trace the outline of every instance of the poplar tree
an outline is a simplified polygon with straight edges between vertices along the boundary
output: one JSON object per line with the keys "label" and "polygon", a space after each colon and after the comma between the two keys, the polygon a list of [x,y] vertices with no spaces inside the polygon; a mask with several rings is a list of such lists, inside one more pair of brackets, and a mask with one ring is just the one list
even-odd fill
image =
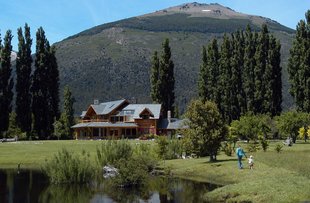
{"label": "poplar tree", "polygon": [[265,81],[268,86],[266,88],[266,93],[265,97],[269,104],[267,105],[267,109],[270,114],[271,112],[271,116],[275,116],[280,114],[282,110],[281,104],[282,102],[282,81],[281,77],[282,73],[282,68],[280,64],[281,60],[280,58],[281,56],[280,52],[281,46],[279,41],[277,40],[271,35],[270,38],[268,56],[268,61],[267,70],[271,71],[271,74],[269,74],[270,78],[269,80],[265,77],[266,81]]}
{"label": "poplar tree", "polygon": [[234,34],[231,35],[232,50],[231,69],[231,86],[234,93],[231,98],[231,114],[232,120],[238,119],[239,118],[241,114],[246,112],[245,103],[245,96],[243,88],[242,78],[242,74],[244,59],[244,38],[240,31],[239,31]]}
{"label": "poplar tree", "polygon": [[210,86],[208,86],[208,81],[211,79],[207,76],[209,76],[208,71],[207,62],[208,64],[207,57],[207,53],[206,48],[204,45],[202,48],[202,64],[200,65],[200,69],[198,81],[198,92],[199,96],[203,102],[210,99]]}
{"label": "poplar tree", "polygon": [[291,84],[290,93],[294,97],[296,105],[298,110],[303,111],[310,112],[310,9],[305,13],[306,20],[300,20],[296,28],[296,33],[292,48],[290,50],[290,56],[288,66],[289,79]]}
{"label": "poplar tree", "polygon": [[33,75],[32,88],[31,86],[32,96],[32,111],[34,118],[33,129],[35,133],[39,136],[39,139],[47,139],[51,134],[53,130],[53,123],[59,116],[58,104],[59,100],[59,76],[57,64],[54,47],[50,47],[49,43],[45,36],[45,32],[41,26],[36,33],[36,49],[35,70]]}
{"label": "poplar tree", "polygon": [[171,112],[172,117],[173,115],[175,97],[174,88],[175,83],[174,74],[174,64],[171,58],[171,50],[169,44],[169,39],[165,39],[165,40],[162,45],[162,53],[160,61],[159,78],[159,87],[161,99],[162,109],[164,117],[167,117],[167,111],[170,110]]}
{"label": "poplar tree", "polygon": [[0,135],[1,137],[3,133],[8,130],[9,122],[9,116],[12,110],[12,104],[13,94],[12,89],[14,85],[13,80],[11,73],[12,72],[11,61],[11,55],[12,47],[11,42],[13,37],[11,33],[11,30],[8,30],[4,38],[4,43],[2,48],[1,41],[0,42],[1,59],[0,74]]}
{"label": "poplar tree", "polygon": [[245,38],[244,63],[242,80],[245,97],[246,101],[245,102],[245,107],[246,111],[254,112],[254,105],[255,79],[254,74],[255,60],[254,58],[256,47],[255,35],[253,33],[249,25],[248,24],[245,33]]}
{"label": "poplar tree", "polygon": [[16,121],[19,128],[24,132],[30,133],[31,129],[31,124],[32,120],[31,111],[31,94],[30,90],[31,82],[31,67],[32,61],[31,50],[32,40],[30,36],[30,27],[25,23],[24,32],[24,36],[21,28],[18,29],[18,50],[16,62]]}
{"label": "poplar tree", "polygon": [[219,59],[220,57],[218,48],[218,44],[216,39],[213,39],[209,45],[208,44],[207,55],[207,63],[209,79],[207,84],[208,84],[209,91],[210,93],[209,100],[210,100],[216,103],[217,105],[220,104],[221,100],[220,98],[221,94],[219,88]]}
{"label": "poplar tree", "polygon": [[150,84],[151,86],[151,98],[154,103],[160,103],[161,99],[159,84],[160,84],[159,71],[159,60],[157,51],[155,51],[153,56],[152,58],[151,65],[152,63],[151,70]]}
{"label": "poplar tree", "polygon": [[231,113],[231,100],[233,92],[233,90],[231,84],[231,73],[232,75],[231,68],[231,51],[232,53],[231,47],[231,43],[227,35],[225,34],[223,38],[223,41],[221,46],[219,66],[220,66],[220,84],[221,100],[221,104],[219,105],[219,109],[221,113],[223,118],[226,122],[230,123],[232,118]]}
{"label": "poplar tree", "polygon": [[269,33],[266,25],[264,24],[261,31],[259,35],[257,49],[254,57],[256,62],[255,61],[254,76],[255,80],[254,85],[255,83],[254,100],[255,98],[254,105],[254,113],[267,113],[266,106],[265,97],[266,91],[266,87],[264,83],[266,82],[264,77],[266,77],[265,70],[266,72],[267,59],[268,55],[269,43]]}

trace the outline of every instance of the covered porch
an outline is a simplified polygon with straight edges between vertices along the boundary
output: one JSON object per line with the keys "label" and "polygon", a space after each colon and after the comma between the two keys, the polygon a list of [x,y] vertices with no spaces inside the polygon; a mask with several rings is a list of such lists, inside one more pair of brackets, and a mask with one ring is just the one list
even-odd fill
{"label": "covered porch", "polygon": [[80,123],[73,126],[72,127],[74,130],[74,134],[76,139],[110,139],[114,137],[115,138],[133,138],[137,137],[137,132],[138,126],[134,123],[122,123],[100,122],[89,122],[87,123]]}

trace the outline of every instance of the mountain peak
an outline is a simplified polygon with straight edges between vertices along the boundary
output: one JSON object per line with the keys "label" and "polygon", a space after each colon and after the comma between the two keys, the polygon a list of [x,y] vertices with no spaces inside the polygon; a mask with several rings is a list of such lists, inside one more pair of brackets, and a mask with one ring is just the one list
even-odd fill
{"label": "mountain peak", "polygon": [[150,14],[144,15],[145,16],[157,16],[173,14],[178,13],[182,13],[190,15],[190,17],[210,17],[223,19],[238,18],[244,18],[248,16],[248,15],[237,12],[232,9],[228,7],[223,6],[217,3],[206,4],[202,3],[192,2],[194,3],[186,3],[178,6],[172,7],[158,11],[155,12]]}

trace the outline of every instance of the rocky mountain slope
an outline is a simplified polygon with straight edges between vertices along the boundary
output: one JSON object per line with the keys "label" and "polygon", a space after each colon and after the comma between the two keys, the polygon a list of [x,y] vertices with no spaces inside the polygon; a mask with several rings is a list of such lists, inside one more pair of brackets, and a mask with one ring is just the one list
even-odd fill
{"label": "rocky mountain slope", "polygon": [[129,99],[134,98],[138,103],[145,102],[150,102],[149,91],[150,84],[149,79],[151,57],[154,51],[161,49],[161,44],[165,38],[169,38],[172,51],[172,58],[175,64],[176,92],[176,102],[182,112],[190,100],[197,96],[197,80],[201,58],[201,52],[202,46],[207,44],[212,38],[221,38],[224,34],[244,29],[248,23],[255,30],[259,30],[262,23],[266,23],[270,31],[282,42],[282,62],[284,69],[284,99],[283,106],[288,107],[292,105],[292,101],[288,94],[286,66],[288,56],[294,31],[268,18],[243,14],[218,4],[209,4],[189,3],[169,8],[145,15],[105,24],[83,31],[60,42],[56,43],[57,51],[57,58],[59,65],[62,89],[66,84],[71,88],[76,100],[75,109],[78,114],[96,99],[103,101],[125,98]]}

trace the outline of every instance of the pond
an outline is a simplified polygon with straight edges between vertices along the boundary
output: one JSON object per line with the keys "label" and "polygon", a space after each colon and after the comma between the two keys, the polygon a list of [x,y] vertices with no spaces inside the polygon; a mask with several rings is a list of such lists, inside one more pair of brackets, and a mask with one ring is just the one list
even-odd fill
{"label": "pond", "polygon": [[105,183],[93,183],[85,185],[50,185],[46,176],[39,171],[23,170],[18,172],[17,170],[0,170],[0,203],[18,203],[22,202],[27,203],[38,202],[42,202],[46,203],[51,202],[82,203],[86,202],[97,203],[102,202],[106,203],[123,202],[149,202],[156,203],[185,202],[202,202],[202,198],[203,194],[220,186],[212,184],[196,182],[177,178],[163,177],[152,177],[145,186],[139,189],[130,188],[132,189],[117,189],[110,187]]}

